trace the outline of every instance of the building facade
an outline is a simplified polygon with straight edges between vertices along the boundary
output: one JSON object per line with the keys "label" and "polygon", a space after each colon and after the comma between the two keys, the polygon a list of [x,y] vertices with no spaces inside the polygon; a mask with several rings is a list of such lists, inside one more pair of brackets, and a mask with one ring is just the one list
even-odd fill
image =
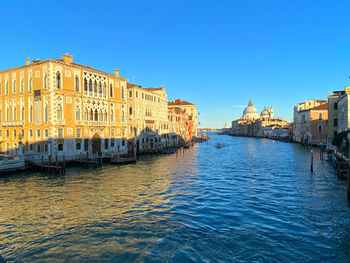
{"label": "building facade", "polygon": [[111,74],[94,69],[90,67],[74,63],[72,55],[66,54],[60,59],[36,60],[31,62],[27,58],[26,65],[0,71],[0,118],[1,124],[0,128],[1,150],[16,152],[20,141],[24,146],[25,154],[36,153],[52,155],[113,152],[125,152],[127,136],[126,105],[127,80],[119,76],[118,69]]}
{"label": "building facade", "polygon": [[128,116],[129,151],[136,145],[137,151],[151,151],[163,148],[167,145],[168,137],[167,139],[168,129],[168,109],[167,94],[164,87],[156,88],[143,88],[138,85],[127,83],[127,90]]}
{"label": "building facade", "polygon": [[183,110],[188,115],[189,127],[189,136],[191,139],[196,136],[197,136],[197,106],[194,104],[186,101],[182,99],[175,99],[177,100],[170,101],[168,104],[169,109],[174,108],[179,108]]}
{"label": "building facade", "polygon": [[327,133],[328,127],[328,105],[327,101],[323,100],[310,100],[299,104],[294,107],[293,137],[293,140],[300,143],[313,144],[326,144]]}

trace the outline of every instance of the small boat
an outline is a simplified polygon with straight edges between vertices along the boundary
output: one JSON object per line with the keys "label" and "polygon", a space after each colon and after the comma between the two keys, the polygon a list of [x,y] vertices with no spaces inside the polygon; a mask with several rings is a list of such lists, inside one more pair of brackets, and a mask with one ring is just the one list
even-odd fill
{"label": "small boat", "polygon": [[190,148],[191,147],[187,144],[185,144],[184,147],[186,149]]}
{"label": "small boat", "polygon": [[223,144],[217,143],[216,146],[216,148],[222,148],[223,146]]}
{"label": "small boat", "polygon": [[173,149],[174,150],[169,150],[164,152],[164,154],[173,154],[177,152]]}

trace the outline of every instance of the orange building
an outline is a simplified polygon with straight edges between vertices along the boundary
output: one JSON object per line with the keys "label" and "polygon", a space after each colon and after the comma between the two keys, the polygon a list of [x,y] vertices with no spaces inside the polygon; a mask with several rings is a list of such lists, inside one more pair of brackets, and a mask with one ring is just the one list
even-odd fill
{"label": "orange building", "polygon": [[24,143],[24,153],[29,154],[33,153],[48,154],[73,154],[121,151],[126,151],[127,128],[126,117],[126,79],[119,76],[118,69],[111,74],[86,66],[74,63],[72,55],[66,54],[60,59],[35,60],[31,63],[28,58],[25,65],[0,71],[0,118],[1,124],[0,129],[1,151],[16,152],[20,141]]}
{"label": "orange building", "polygon": [[179,108],[183,110],[184,112],[188,114],[188,122],[189,120],[188,127],[189,125],[188,129],[190,133],[189,137],[192,139],[195,136],[197,136],[197,106],[194,104],[186,101],[182,99],[178,99],[176,100],[170,101],[168,104],[169,109],[174,108]]}

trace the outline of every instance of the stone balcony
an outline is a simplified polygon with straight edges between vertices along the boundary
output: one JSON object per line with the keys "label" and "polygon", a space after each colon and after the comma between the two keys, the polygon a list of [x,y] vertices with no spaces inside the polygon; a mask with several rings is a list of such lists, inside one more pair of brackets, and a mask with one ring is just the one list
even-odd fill
{"label": "stone balcony", "polygon": [[76,120],[76,125],[78,125],[82,126],[84,123],[84,121],[80,120]]}
{"label": "stone balcony", "polygon": [[57,120],[57,125],[65,125],[65,120]]}
{"label": "stone balcony", "polygon": [[3,121],[2,120],[1,125],[5,127],[18,126],[24,126],[24,121],[22,120],[18,120],[16,121]]}
{"label": "stone balcony", "polygon": [[84,121],[84,125],[87,126],[107,126],[107,122],[105,121]]}

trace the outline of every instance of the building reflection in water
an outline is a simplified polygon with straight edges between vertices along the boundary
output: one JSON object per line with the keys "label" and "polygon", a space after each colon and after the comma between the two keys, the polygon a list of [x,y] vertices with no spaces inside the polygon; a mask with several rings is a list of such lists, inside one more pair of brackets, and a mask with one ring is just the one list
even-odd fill
{"label": "building reflection in water", "polygon": [[[196,183],[197,150],[196,146],[184,152],[180,151],[176,154],[165,156],[144,156],[137,164],[118,167],[106,165],[101,169],[70,168],[65,175],[29,174],[14,175],[0,178],[0,243],[9,243],[7,254],[16,253],[29,247],[35,247],[46,252],[40,253],[59,254],[72,249],[77,250],[91,249],[91,244],[84,247],[84,243],[96,241],[96,244],[102,241],[98,236],[105,235],[104,240],[123,236],[126,247],[137,241],[137,236],[128,234],[136,231],[143,224],[152,225],[166,221],[172,216],[172,210],[177,201],[175,196],[192,194],[187,190],[186,184]],[[148,242],[155,242],[153,233],[149,233]],[[118,240],[118,246],[122,245]],[[99,243],[99,249],[103,249]],[[70,248],[66,247],[69,243]]]}

